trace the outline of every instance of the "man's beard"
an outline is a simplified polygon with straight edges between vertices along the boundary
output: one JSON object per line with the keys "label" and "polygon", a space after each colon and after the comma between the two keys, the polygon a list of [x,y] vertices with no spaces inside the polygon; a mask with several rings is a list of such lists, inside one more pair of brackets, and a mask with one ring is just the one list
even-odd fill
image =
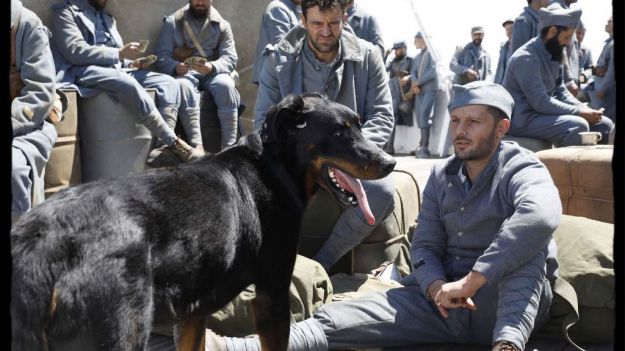
{"label": "man's beard", "polygon": [[[495,127],[489,137],[480,144],[476,145],[474,150],[468,151],[461,152],[459,153],[456,149],[455,151],[456,157],[464,161],[480,160],[485,158],[491,154],[492,150],[496,147],[497,141],[496,133],[498,129]],[[460,140],[469,140],[465,138],[458,137],[453,141]]]}
{"label": "man's beard", "polygon": [[474,39],[473,41],[474,45],[478,46],[479,47],[481,45],[482,41],[482,39]]}
{"label": "man's beard", "polygon": [[334,51],[337,50],[339,44],[337,40],[329,44],[322,44],[324,45],[319,44],[311,37],[309,37],[309,42],[315,50],[321,53],[329,53]]}
{"label": "man's beard", "polygon": [[561,62],[563,58],[563,46],[560,45],[558,41],[557,35],[552,38],[545,41],[545,47],[552,57],[551,60],[557,62]]}
{"label": "man's beard", "polygon": [[397,61],[398,61],[402,59],[406,56],[406,53],[401,53],[397,55],[396,55],[394,60]]}
{"label": "man's beard", "polygon": [[97,10],[100,11],[104,9],[106,5],[107,0],[101,1],[103,0],[88,0],[88,3],[92,6]]}
{"label": "man's beard", "polygon": [[198,9],[191,7],[189,7],[189,12],[192,17],[196,19],[206,19],[208,16],[209,12],[209,8],[205,9]]}

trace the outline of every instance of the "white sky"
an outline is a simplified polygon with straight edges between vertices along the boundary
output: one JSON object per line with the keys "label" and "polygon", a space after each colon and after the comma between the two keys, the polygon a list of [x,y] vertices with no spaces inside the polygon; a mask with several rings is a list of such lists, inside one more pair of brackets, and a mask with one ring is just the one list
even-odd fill
{"label": "white sky", "polygon": [[[416,53],[413,42],[414,35],[420,28],[413,7],[416,11],[425,31],[429,34],[432,45],[441,57],[443,66],[448,67],[456,45],[466,45],[471,39],[470,28],[479,25],[484,27],[485,35],[482,45],[490,55],[493,63],[492,72],[495,73],[501,43],[506,41],[505,31],[501,24],[507,18],[515,19],[527,4],[527,0],[355,0],[358,4],[379,19],[382,29],[383,39],[387,48],[391,48],[393,41],[406,40],[410,56]],[[604,29],[606,23],[612,12],[612,0],[580,0],[572,5],[573,8],[579,7],[583,10],[582,19],[587,30],[583,43],[591,49],[595,63],[603,46],[603,42],[608,36]]]}

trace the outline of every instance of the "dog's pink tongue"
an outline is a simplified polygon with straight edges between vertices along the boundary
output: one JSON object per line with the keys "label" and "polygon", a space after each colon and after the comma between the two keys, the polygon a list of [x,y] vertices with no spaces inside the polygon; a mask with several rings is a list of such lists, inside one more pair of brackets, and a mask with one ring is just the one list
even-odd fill
{"label": "dog's pink tongue", "polygon": [[369,225],[375,224],[375,218],[371,211],[369,206],[367,197],[361,183],[359,179],[354,178],[337,169],[334,169],[335,177],[342,188],[352,193],[356,196],[359,206],[363,213]]}

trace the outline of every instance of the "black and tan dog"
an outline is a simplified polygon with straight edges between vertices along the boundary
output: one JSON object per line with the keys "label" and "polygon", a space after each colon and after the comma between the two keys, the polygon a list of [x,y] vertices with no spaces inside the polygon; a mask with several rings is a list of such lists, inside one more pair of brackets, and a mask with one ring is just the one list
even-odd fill
{"label": "black and tan dog", "polygon": [[369,213],[366,197],[358,179],[376,179],[389,175],[396,162],[362,135],[358,116],[350,110],[319,95],[288,96],[268,112],[265,126],[260,133],[253,133],[223,152],[175,168],[157,169],[134,175],[89,183],[62,191],[21,218],[11,232],[13,268],[11,305],[13,350],[145,350],[153,322],[173,324],[177,350],[204,350],[205,316],[221,308],[249,284],[256,283],[255,322],[264,350],[286,350],[289,333],[289,309],[288,290],[295,259],[301,219],[308,200],[320,185],[329,190],[345,206],[359,206]]}

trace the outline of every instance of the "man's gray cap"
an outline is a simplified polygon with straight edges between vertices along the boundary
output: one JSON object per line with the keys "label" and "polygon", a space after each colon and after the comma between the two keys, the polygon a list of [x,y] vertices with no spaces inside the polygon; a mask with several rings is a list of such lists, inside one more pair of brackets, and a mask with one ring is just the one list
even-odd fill
{"label": "man's gray cap", "polygon": [[507,19],[502,23],[502,27],[505,27],[507,23],[508,24],[514,24],[514,19],[509,18]]}
{"label": "man's gray cap", "polygon": [[539,26],[540,30],[552,26],[562,26],[571,28],[575,28],[579,25],[582,13],[582,9],[565,9],[555,3],[545,8],[541,8],[539,11],[539,18],[540,16]]}
{"label": "man's gray cap", "polygon": [[476,26],[471,28],[471,34],[478,33],[484,33],[484,29],[483,26]]}
{"label": "man's gray cap", "polygon": [[449,108],[451,112],[456,108],[469,105],[486,105],[498,108],[503,111],[508,119],[511,119],[511,116],[514,104],[514,100],[507,90],[502,86],[493,82],[481,81],[476,81],[463,85],[453,84],[454,94]]}
{"label": "man's gray cap", "polygon": [[392,48],[394,50],[400,48],[407,48],[405,41],[395,41]]}
{"label": "man's gray cap", "polygon": [[415,38],[423,38],[423,33],[420,31],[418,31],[415,36]]}

